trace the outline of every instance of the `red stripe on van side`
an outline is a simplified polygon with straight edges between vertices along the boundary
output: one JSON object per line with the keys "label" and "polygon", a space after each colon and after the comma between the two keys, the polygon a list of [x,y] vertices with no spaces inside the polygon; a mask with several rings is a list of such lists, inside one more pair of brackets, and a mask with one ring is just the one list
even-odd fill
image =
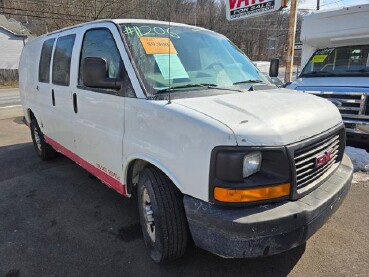
{"label": "red stripe on van side", "polygon": [[44,136],[46,142],[50,145],[57,151],[61,153],[69,158],[89,172],[98,178],[105,184],[116,191],[120,194],[125,196],[126,195],[125,190],[125,185],[120,183],[119,181],[110,176],[106,173],[89,163],[54,140],[46,136]]}

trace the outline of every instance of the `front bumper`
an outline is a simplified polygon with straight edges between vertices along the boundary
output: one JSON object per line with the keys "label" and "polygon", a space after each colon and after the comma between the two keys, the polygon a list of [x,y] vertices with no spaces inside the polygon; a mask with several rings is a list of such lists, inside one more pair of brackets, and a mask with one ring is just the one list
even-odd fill
{"label": "front bumper", "polygon": [[267,205],[244,208],[234,208],[218,207],[189,196],[184,196],[184,204],[191,233],[194,241],[197,246],[222,257],[235,258],[258,257],[277,254],[298,246],[307,241],[329,218],[339,207],[347,194],[351,185],[353,170],[353,166],[349,158],[345,155],[341,164],[335,172],[319,187],[304,197],[296,201],[288,201]]}

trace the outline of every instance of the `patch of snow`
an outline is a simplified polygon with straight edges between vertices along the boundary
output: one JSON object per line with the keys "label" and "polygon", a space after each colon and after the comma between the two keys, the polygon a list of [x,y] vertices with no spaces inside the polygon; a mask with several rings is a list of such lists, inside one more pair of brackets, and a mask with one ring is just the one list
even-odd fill
{"label": "patch of snow", "polygon": [[369,154],[366,150],[352,147],[346,147],[346,153],[350,158],[354,166],[354,171],[356,172],[360,171],[365,172],[369,172]]}
{"label": "patch of snow", "polygon": [[361,172],[358,172],[354,174],[352,184],[364,184],[368,186],[369,186],[369,174]]}

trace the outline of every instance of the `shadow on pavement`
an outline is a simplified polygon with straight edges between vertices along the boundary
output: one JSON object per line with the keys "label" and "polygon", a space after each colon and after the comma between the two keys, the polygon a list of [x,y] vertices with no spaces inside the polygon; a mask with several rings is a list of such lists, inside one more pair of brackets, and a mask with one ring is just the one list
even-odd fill
{"label": "shadow on pavement", "polygon": [[223,259],[200,249],[191,244],[184,258],[165,265],[159,266],[150,260],[143,241],[137,213],[136,202],[132,199],[125,199],[93,178],[89,178],[89,174],[80,167],[65,157],[61,157],[49,162],[43,162],[35,155],[32,143],[0,147],[0,276],[69,276],[286,276],[295,266],[305,251],[305,244],[280,255],[259,259]]}
{"label": "shadow on pavement", "polygon": [[17,116],[19,117],[15,117],[13,120],[13,122],[17,124],[24,125],[25,123],[23,120],[23,116]]}
{"label": "shadow on pavement", "polygon": [[185,257],[181,260],[176,261],[163,267],[174,270],[177,268],[185,267],[190,267],[194,268],[193,274],[200,276],[261,276],[287,276],[297,263],[305,251],[306,244],[279,255],[269,257],[256,259],[224,259],[197,248],[192,244]]}

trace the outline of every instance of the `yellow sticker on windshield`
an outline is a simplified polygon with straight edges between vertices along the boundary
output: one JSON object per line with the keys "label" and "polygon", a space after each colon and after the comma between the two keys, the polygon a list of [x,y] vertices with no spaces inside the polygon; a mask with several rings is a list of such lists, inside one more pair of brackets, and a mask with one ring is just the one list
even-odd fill
{"label": "yellow sticker on windshield", "polygon": [[325,55],[317,54],[319,55],[314,56],[312,60],[313,63],[323,63],[325,61],[328,56],[329,55]]}
{"label": "yellow sticker on windshield", "polygon": [[150,55],[151,54],[177,54],[177,52],[173,44],[169,38],[155,37],[140,37],[140,40],[145,50],[146,54]]}

